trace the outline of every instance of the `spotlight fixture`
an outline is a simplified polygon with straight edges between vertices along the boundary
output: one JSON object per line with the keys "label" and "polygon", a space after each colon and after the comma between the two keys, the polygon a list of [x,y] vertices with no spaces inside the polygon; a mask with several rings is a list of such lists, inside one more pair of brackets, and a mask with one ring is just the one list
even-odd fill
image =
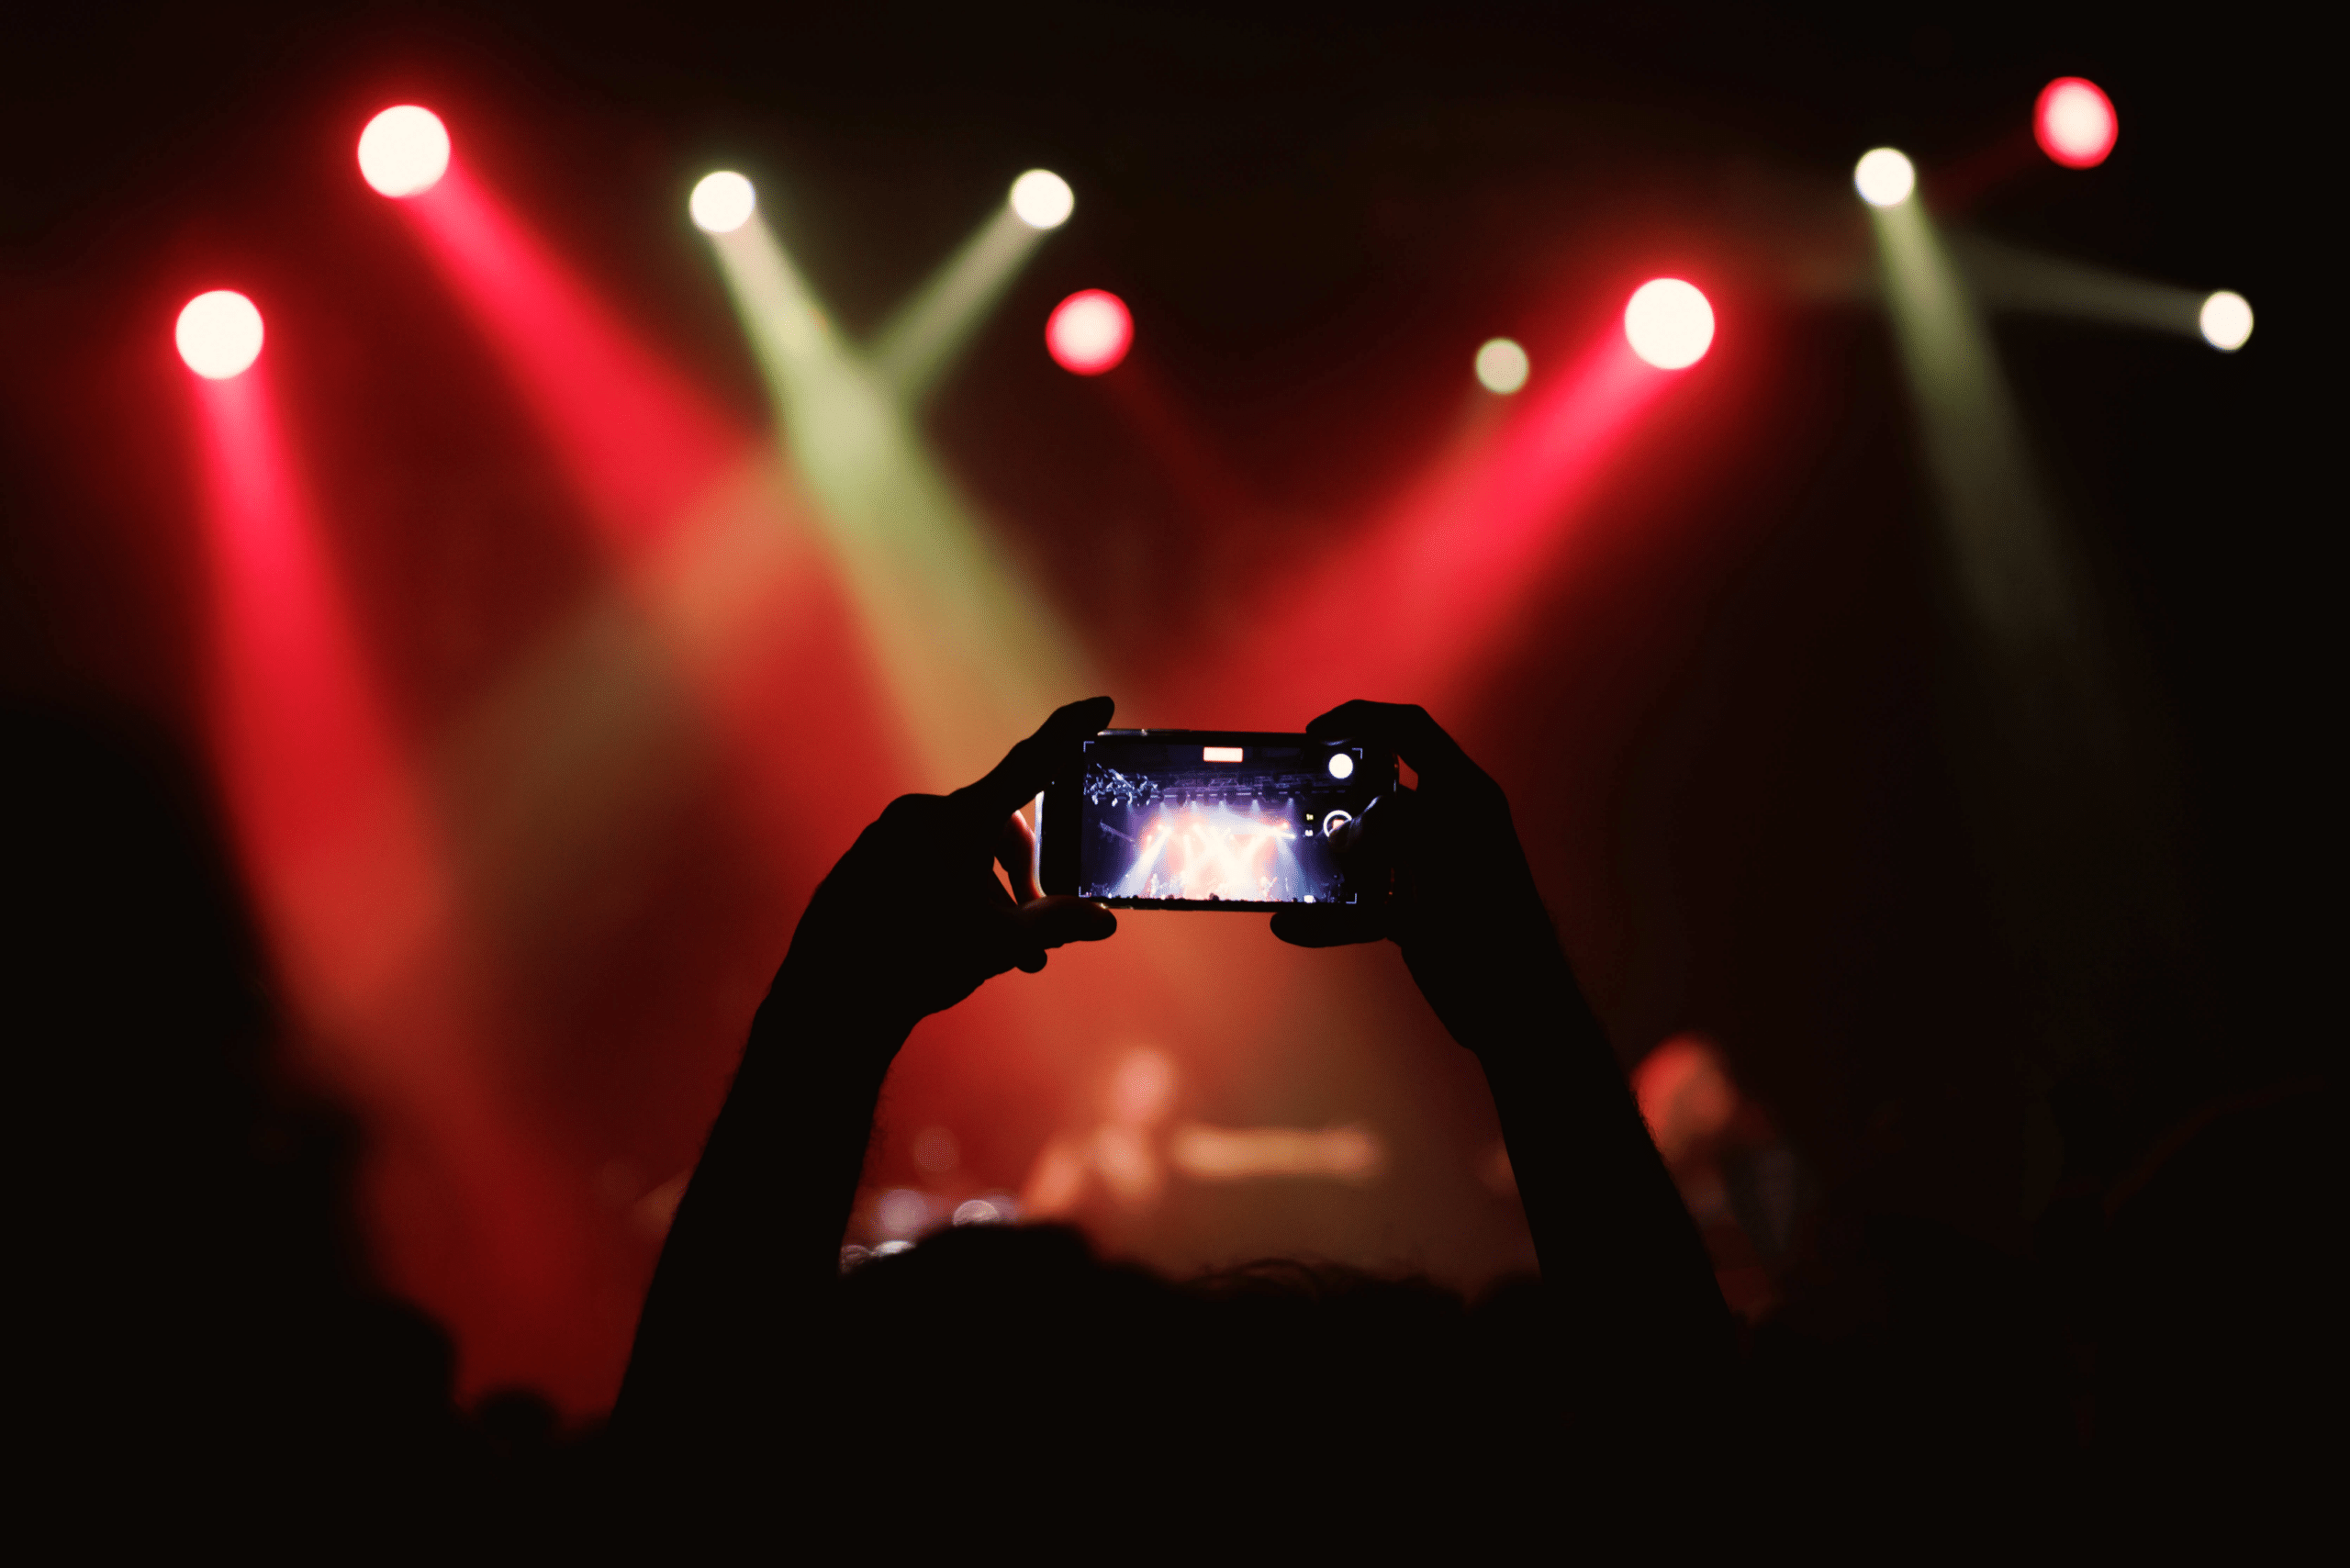
{"label": "spotlight fixture", "polygon": [[2248,301],[2241,295],[2230,290],[2213,292],[2204,300],[2199,314],[2199,327],[2205,340],[2214,347],[2227,353],[2236,352],[2248,341],[2254,327],[2254,315]]}
{"label": "spotlight fixture", "polygon": [[1022,174],[1010,188],[1009,202],[1015,215],[1029,227],[1040,230],[1055,229],[1067,222],[1073,211],[1075,195],[1065,179],[1047,170],[1036,169]]}
{"label": "spotlight fixture", "polygon": [[705,175],[692,189],[688,205],[693,222],[704,231],[715,234],[732,232],[745,224],[755,210],[756,197],[752,183],[739,173],[721,171]]}
{"label": "spotlight fixture", "polygon": [[1856,190],[1870,205],[1885,208],[1896,206],[1909,198],[1916,186],[1916,171],[1909,158],[1893,148],[1876,148],[1863,154],[1854,167],[1853,180]]}
{"label": "spotlight fixture", "polygon": [[1706,297],[1693,285],[1676,278],[1658,278],[1645,284],[1633,293],[1625,310],[1624,324],[1627,338],[1638,357],[1659,369],[1680,370],[1695,364],[1707,353],[1715,331],[1715,318]]}
{"label": "spotlight fixture", "polygon": [[395,198],[411,197],[429,190],[445,174],[451,157],[451,141],[443,123],[430,109],[407,104],[384,110],[368,121],[358,142],[357,158],[364,178],[378,193]]}
{"label": "spotlight fixture", "polygon": [[1049,353],[1065,369],[1081,375],[1102,375],[1123,361],[1134,338],[1131,315],[1122,300],[1105,290],[1087,289],[1068,297],[1055,309],[1047,320],[1045,336]]}
{"label": "spotlight fixture", "polygon": [[2097,166],[2109,155],[2118,135],[2118,118],[2110,100],[2095,84],[2079,77],[2063,77],[2047,84],[2035,102],[2034,136],[2050,159],[2065,167],[2082,169]]}
{"label": "spotlight fixture", "polygon": [[225,380],[240,375],[255,363],[263,342],[263,324],[258,309],[247,297],[232,290],[214,290],[196,296],[185,306],[176,321],[175,339],[179,354],[193,372],[207,379]]}
{"label": "spotlight fixture", "polygon": [[1474,367],[1477,379],[1487,390],[1499,395],[1514,394],[1526,385],[1530,372],[1530,361],[1525,350],[1512,339],[1498,337],[1484,342],[1476,353]]}

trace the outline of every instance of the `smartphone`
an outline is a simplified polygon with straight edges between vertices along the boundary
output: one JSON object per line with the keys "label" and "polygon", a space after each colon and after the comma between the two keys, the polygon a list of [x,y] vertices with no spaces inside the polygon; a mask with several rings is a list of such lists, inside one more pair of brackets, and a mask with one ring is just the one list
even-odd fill
{"label": "smartphone", "polygon": [[1301,903],[1357,904],[1384,901],[1389,890],[1350,881],[1329,846],[1329,836],[1397,783],[1394,755],[1358,740],[1316,740],[1302,734],[1113,729],[1086,741],[1080,774],[1049,784],[1038,808],[1039,873],[1046,892],[1071,893],[1123,909],[1270,910]]}

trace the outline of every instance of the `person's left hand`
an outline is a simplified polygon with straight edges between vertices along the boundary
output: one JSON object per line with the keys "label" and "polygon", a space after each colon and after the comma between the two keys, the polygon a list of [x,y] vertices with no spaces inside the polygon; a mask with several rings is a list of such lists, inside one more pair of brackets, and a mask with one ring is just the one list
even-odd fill
{"label": "person's left hand", "polygon": [[[1016,811],[1052,780],[1081,766],[1081,744],[1106,725],[1115,704],[1105,696],[1062,706],[983,778],[947,796],[907,795],[892,802],[821,882],[795,934],[781,976],[804,1000],[848,1009],[890,1032],[893,1043],[923,1016],[956,1005],[987,980],[1014,968],[1032,974],[1046,967],[1047,951],[1069,942],[1102,940],[1116,930],[1115,917],[1105,906],[1069,896],[1045,897],[1036,879],[1034,834]],[[991,863],[1000,861],[1012,881],[1008,890]]]}

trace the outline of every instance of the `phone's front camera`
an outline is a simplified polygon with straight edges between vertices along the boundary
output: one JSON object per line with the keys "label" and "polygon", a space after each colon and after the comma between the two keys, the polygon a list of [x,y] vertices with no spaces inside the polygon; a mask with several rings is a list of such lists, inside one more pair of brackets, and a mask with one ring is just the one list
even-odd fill
{"label": "phone's front camera", "polygon": [[1328,761],[1328,770],[1333,778],[1341,780],[1348,778],[1354,771],[1354,760],[1348,753],[1340,752],[1332,755]]}

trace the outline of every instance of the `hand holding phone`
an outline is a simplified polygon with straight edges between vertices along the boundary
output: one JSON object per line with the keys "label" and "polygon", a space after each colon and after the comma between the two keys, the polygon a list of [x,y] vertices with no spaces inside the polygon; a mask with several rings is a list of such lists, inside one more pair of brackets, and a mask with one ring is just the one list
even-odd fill
{"label": "hand holding phone", "polygon": [[1319,947],[1393,938],[1420,987],[1458,1040],[1482,1052],[1509,1032],[1509,1018],[1520,991],[1574,987],[1516,833],[1502,788],[1420,707],[1354,700],[1318,717],[1308,725],[1309,737],[1346,735],[1387,751],[1416,769],[1417,788],[1389,790],[1345,833],[1338,857],[1364,876],[1389,880],[1393,896],[1379,905],[1335,909],[1291,907],[1274,915],[1272,934],[1292,945]]}
{"label": "hand holding phone", "polygon": [[[909,795],[899,798],[864,832],[816,890],[796,932],[781,975],[801,997],[841,1001],[901,1036],[919,1017],[954,1006],[993,974],[1042,969],[1049,950],[1071,942],[1102,940],[1115,930],[1115,918],[1091,902],[1046,896],[1035,884],[1029,831],[1014,812],[1051,778],[1069,771],[1080,747],[1113,712],[1111,699],[1099,698],[1062,707],[983,778],[946,796]],[[994,874],[997,863],[1011,876],[1010,890]]]}

